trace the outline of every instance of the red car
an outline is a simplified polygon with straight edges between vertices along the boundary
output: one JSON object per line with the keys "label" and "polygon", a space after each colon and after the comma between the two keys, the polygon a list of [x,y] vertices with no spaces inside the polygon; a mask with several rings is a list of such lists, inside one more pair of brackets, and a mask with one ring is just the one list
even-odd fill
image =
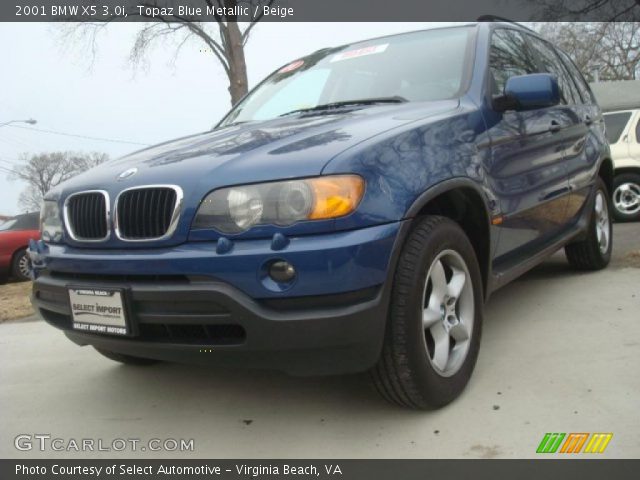
{"label": "red car", "polygon": [[0,280],[8,276],[11,276],[19,280],[28,280],[30,277],[30,263],[26,250],[30,239],[40,239],[39,222],[39,213],[35,213],[29,213],[13,217],[0,224]]}

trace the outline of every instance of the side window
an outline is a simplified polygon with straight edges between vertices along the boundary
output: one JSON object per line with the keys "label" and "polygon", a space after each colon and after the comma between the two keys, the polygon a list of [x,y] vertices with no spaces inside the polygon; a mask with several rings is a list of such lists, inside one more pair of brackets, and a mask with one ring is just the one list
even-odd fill
{"label": "side window", "polygon": [[[606,135],[607,139],[610,144],[614,144],[618,142],[631,116],[631,112],[621,112],[619,113],[615,113],[605,114],[604,116]],[[638,128],[636,130],[637,133]]]}
{"label": "side window", "polygon": [[532,36],[527,35],[532,46],[538,54],[540,67],[540,71],[556,75],[560,89],[561,99],[561,103],[573,105],[582,103],[579,93],[568,72],[553,49],[544,42]]}
{"label": "side window", "polygon": [[583,103],[594,105],[597,103],[594,96],[583,75],[575,64],[566,53],[562,51],[558,51],[559,54],[562,60],[569,70],[573,77],[582,97]]}
{"label": "side window", "polygon": [[636,137],[636,142],[639,143],[640,143],[640,117],[637,122],[635,131]]}
{"label": "side window", "polygon": [[538,72],[538,67],[535,60],[535,55],[520,32],[510,29],[496,29],[492,35],[490,54],[490,72],[492,76],[492,94],[497,95],[502,94],[508,78],[513,76],[524,75]]}

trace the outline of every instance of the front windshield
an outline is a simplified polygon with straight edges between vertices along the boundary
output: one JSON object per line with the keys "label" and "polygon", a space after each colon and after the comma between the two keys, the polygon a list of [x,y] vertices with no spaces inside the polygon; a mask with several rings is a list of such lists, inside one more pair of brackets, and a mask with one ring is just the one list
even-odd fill
{"label": "front windshield", "polygon": [[15,218],[11,218],[0,224],[0,231],[4,231],[11,230],[12,227],[17,223],[17,219]]}
{"label": "front windshield", "polygon": [[233,109],[220,126],[226,126],[231,124],[272,119],[290,112],[335,103],[371,99],[401,99],[409,101],[441,100],[456,97],[463,86],[466,54],[472,27],[455,27],[416,32],[372,40],[333,49],[326,49],[290,63],[270,76]]}

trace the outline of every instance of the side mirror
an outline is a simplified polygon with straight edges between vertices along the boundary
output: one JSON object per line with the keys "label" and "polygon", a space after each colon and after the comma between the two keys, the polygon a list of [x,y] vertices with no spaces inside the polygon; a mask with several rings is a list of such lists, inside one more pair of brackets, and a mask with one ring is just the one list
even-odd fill
{"label": "side mirror", "polygon": [[514,110],[529,110],[543,108],[557,105],[560,101],[560,95],[558,83],[555,76],[547,73],[540,73],[509,77],[506,83],[503,96],[494,99],[494,106],[501,111],[513,109]]}

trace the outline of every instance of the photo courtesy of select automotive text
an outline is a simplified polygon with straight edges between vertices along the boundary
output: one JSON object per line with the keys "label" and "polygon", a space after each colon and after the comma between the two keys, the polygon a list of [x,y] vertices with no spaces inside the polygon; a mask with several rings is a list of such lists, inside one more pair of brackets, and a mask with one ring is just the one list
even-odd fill
{"label": "photo courtesy of select automotive text", "polygon": [[640,461],[640,0],[5,0],[0,7],[0,480],[253,479],[437,480],[478,479],[638,479]]}

